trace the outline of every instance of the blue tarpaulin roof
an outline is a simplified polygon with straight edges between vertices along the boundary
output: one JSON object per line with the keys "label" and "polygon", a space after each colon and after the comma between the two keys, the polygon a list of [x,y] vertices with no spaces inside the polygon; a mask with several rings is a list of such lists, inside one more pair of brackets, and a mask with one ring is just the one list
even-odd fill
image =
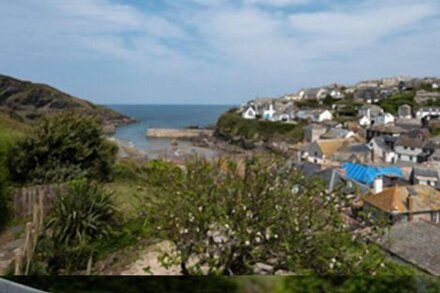
{"label": "blue tarpaulin roof", "polygon": [[396,167],[377,167],[364,165],[360,164],[350,163],[346,163],[341,166],[346,172],[346,176],[352,179],[365,184],[372,184],[377,177],[386,176],[398,177],[400,178],[404,176],[400,168]]}

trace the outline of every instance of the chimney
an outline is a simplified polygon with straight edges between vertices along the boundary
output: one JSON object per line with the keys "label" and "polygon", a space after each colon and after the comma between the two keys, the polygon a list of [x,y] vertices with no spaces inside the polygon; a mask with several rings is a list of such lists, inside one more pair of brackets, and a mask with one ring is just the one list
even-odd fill
{"label": "chimney", "polygon": [[414,219],[414,214],[413,214],[416,196],[417,196],[417,191],[413,188],[415,187],[409,187],[407,188],[408,192],[407,202],[408,216],[408,222],[412,222]]}
{"label": "chimney", "polygon": [[377,177],[376,179],[375,177],[374,184],[374,194],[377,194],[382,192],[383,190],[383,178],[381,177]]}
{"label": "chimney", "polygon": [[414,204],[414,200],[415,200],[413,195],[409,195],[407,198],[408,214],[408,222],[412,222],[414,219],[413,210]]}

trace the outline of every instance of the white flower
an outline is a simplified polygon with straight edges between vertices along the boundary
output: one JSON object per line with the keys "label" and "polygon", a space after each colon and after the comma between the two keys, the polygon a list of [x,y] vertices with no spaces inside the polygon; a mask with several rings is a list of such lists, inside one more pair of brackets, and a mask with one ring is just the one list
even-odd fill
{"label": "white flower", "polygon": [[250,245],[250,243],[247,239],[247,241],[245,241],[245,245],[248,246]]}
{"label": "white flower", "polygon": [[199,212],[202,212],[203,210],[203,206],[199,206],[198,208]]}
{"label": "white flower", "polygon": [[261,242],[261,238],[260,237],[256,237],[255,239],[256,243],[260,243]]}
{"label": "white flower", "polygon": [[226,224],[223,226],[227,229],[229,229],[231,227],[227,224]]}

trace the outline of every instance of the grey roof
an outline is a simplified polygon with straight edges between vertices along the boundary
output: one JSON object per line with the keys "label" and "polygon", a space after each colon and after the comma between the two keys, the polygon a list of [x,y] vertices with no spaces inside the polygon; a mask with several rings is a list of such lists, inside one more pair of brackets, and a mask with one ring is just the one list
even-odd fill
{"label": "grey roof", "polygon": [[346,129],[340,128],[331,128],[331,129],[327,131],[327,132],[320,136],[320,138],[326,139],[330,139],[345,138],[348,134],[350,131]]}
{"label": "grey roof", "polygon": [[426,168],[414,167],[412,171],[413,176],[429,177],[433,177],[438,178],[438,171],[435,169]]}
{"label": "grey roof", "polygon": [[314,163],[308,162],[304,162],[295,165],[296,169],[302,173],[305,177],[312,177],[319,171],[321,171],[321,165]]}
{"label": "grey roof", "polygon": [[382,137],[376,137],[372,139],[372,143],[373,141],[383,150],[390,151],[392,150],[390,146],[386,143],[386,139],[385,136],[380,136]]}
{"label": "grey roof", "polygon": [[346,150],[349,152],[356,153],[370,153],[370,150],[366,144],[352,144],[348,146]]}
{"label": "grey roof", "polygon": [[425,271],[435,275],[440,275],[440,227],[427,222],[414,222],[402,223],[392,226],[388,233],[389,239],[385,236],[381,244],[385,249],[404,261],[408,262]]}

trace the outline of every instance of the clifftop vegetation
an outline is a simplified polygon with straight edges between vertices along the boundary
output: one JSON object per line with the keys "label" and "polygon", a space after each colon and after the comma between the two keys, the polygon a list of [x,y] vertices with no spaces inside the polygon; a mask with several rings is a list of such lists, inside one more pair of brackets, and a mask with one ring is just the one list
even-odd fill
{"label": "clifftop vegetation", "polygon": [[243,118],[237,113],[233,111],[229,111],[220,117],[217,123],[217,130],[216,135],[241,146],[249,149],[255,147],[257,144],[272,141],[296,142],[301,141],[303,137],[302,128],[305,125],[299,124],[290,124],[279,122],[252,120],[248,120]]}
{"label": "clifftop vegetation", "polygon": [[70,109],[74,109],[81,113],[93,115],[104,123],[119,124],[124,124],[132,122],[130,118],[125,116],[105,107],[95,105],[92,103],[78,98],[62,92],[50,86],[43,84],[38,84],[20,80],[4,75],[0,75],[0,115],[6,116],[12,118],[17,121],[25,123],[33,123],[37,122],[44,116],[48,114],[57,113],[62,110]]}

